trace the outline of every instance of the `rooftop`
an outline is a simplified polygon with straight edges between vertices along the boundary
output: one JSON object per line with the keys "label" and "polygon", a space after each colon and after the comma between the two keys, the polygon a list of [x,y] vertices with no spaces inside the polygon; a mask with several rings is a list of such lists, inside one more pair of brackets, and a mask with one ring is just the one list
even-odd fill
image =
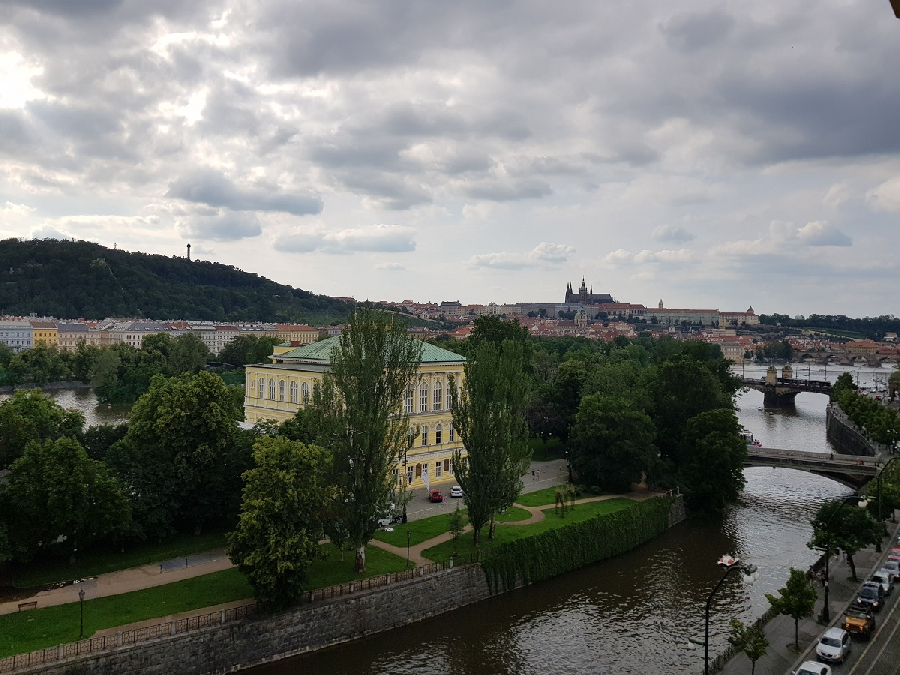
{"label": "rooftop", "polygon": [[[335,336],[315,343],[299,347],[278,356],[278,360],[300,360],[309,362],[330,363],[332,351],[339,347],[340,336]],[[450,351],[422,341],[415,340],[421,347],[421,363],[465,363],[465,357]]]}

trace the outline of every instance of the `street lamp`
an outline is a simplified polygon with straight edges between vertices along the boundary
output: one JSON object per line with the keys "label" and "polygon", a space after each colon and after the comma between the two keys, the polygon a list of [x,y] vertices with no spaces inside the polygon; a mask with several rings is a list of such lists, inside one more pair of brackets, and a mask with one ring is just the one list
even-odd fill
{"label": "street lamp", "polygon": [[752,583],[758,578],[757,567],[752,564],[747,564],[740,561],[740,559],[726,554],[720,558],[717,564],[725,568],[725,572],[707,598],[705,610],[705,627],[704,648],[705,675],[709,675],[709,616],[711,603],[715,594],[719,589],[729,574],[734,569],[740,569],[744,575],[744,581],[747,583]]}
{"label": "street lamp", "polygon": [[78,593],[80,601],[80,635],[79,639],[84,639],[84,614],[83,607],[85,592],[83,588],[81,588]]}

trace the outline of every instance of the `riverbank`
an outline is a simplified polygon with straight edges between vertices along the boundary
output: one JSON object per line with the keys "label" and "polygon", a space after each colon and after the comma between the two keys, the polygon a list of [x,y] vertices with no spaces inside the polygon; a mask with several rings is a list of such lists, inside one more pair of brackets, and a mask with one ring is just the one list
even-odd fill
{"label": "riverbank", "polygon": [[[45,650],[40,666],[20,667],[15,672],[36,672],[61,673],[75,665],[87,672],[99,672],[104,669],[120,672],[203,672],[236,670],[355,639],[414,622],[486,599],[501,590],[489,586],[487,576],[479,564],[453,567],[452,563],[434,565],[428,574],[410,570],[416,576],[402,581],[388,582],[377,588],[364,590],[350,583],[349,596],[331,598],[327,592],[317,593],[310,603],[275,615],[259,615],[199,628],[195,631],[153,638],[139,645],[125,647],[119,639],[104,640],[104,652],[65,659],[79,650],[71,649]],[[681,498],[665,498],[678,505],[667,513],[675,513],[674,521],[683,516]],[[643,511],[642,506],[656,500],[649,500],[630,507],[636,511]],[[670,525],[671,519],[662,524],[664,529]],[[0,661],[0,672],[11,672],[4,669]],[[159,629],[157,635],[170,632]]]}

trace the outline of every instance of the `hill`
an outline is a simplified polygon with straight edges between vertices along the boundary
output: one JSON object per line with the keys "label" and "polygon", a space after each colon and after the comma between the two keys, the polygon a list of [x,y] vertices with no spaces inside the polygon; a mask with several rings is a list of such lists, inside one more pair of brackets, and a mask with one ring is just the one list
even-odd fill
{"label": "hill", "polygon": [[281,284],[228,265],[112,249],[88,241],[6,239],[0,242],[0,314],[50,316],[67,319],[75,318],[98,319],[117,316],[134,318],[326,323],[346,320],[350,307],[345,302]]}

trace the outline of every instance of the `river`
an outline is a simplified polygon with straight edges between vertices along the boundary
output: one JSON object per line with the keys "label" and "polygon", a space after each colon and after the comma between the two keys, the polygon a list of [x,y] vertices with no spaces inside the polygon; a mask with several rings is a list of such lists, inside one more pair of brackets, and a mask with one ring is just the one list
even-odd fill
{"label": "river", "polygon": [[[722,573],[715,560],[729,552],[757,565],[760,577],[752,586],[730,578],[717,595],[711,611],[711,654],[725,648],[731,618],[754,619],[769,607],[764,593],[773,593],[785,583],[791,567],[807,568],[818,556],[805,546],[812,532],[808,522],[822,501],[849,493],[847,487],[815,475],[787,469],[755,468],[745,470],[746,485],[739,502],[721,521],[687,521],[632,552],[551,580],[399,629],[310,654],[251,669],[255,675],[317,674],[341,675],[426,674],[635,673],[702,673],[703,649],[688,638],[703,639],[705,599]],[[795,410],[763,411],[761,393],[752,390],[738,396],[739,420],[764,446],[823,452],[832,451],[825,436],[825,395],[799,394]],[[846,369],[863,384],[886,380],[891,370],[828,367],[827,378],[832,381]],[[762,377],[766,367],[750,366],[744,369],[748,377]],[[808,366],[795,365],[795,375],[802,378]],[[810,379],[826,379],[812,365]],[[440,604],[440,596],[421,600]]]}
{"label": "river", "polygon": [[[117,424],[127,421],[130,406],[118,406],[100,405],[92,389],[87,387],[67,387],[48,389],[44,392],[64,408],[77,410],[84,415],[86,427],[104,424]],[[0,394],[0,402],[10,398],[10,394]]]}

